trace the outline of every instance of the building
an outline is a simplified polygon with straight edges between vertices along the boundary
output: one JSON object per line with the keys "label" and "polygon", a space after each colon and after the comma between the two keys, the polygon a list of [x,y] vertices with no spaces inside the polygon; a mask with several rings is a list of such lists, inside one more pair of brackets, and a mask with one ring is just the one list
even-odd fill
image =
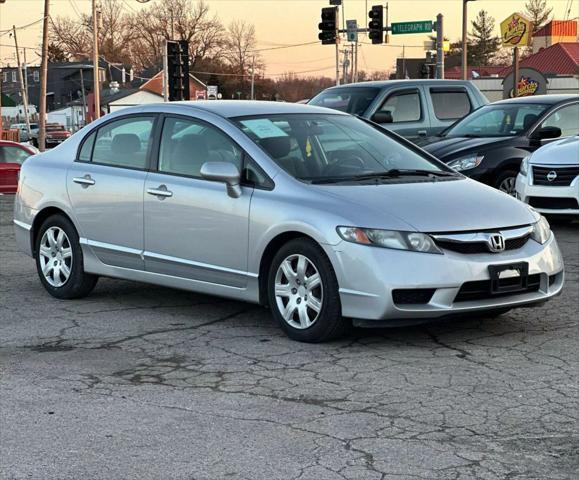
{"label": "building", "polygon": [[533,35],[533,44],[532,46],[534,54],[542,50],[558,43],[574,43],[579,41],[578,32],[578,20],[574,19],[572,20],[553,20],[544,26]]}
{"label": "building", "polygon": [[[540,49],[538,52],[523,59],[519,63],[519,68],[532,68],[539,71],[547,76],[575,76],[579,75],[579,42],[558,42],[548,47]],[[511,65],[503,68],[499,73],[500,76],[505,76],[509,74],[513,68]]]}

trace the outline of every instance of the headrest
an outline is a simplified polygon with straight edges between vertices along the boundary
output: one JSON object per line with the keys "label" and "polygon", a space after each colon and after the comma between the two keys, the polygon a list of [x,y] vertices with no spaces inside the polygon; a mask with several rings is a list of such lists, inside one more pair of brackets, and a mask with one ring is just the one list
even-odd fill
{"label": "headrest", "polygon": [[528,129],[534,124],[538,117],[538,115],[532,114],[526,114],[524,118],[523,125],[523,129],[526,130]]}
{"label": "headrest", "polygon": [[206,158],[208,155],[208,151],[207,144],[205,140],[201,135],[195,134],[187,134],[182,137],[179,142],[177,150],[177,154],[182,156],[185,155],[190,156],[194,156],[198,158]]}
{"label": "headrest", "polygon": [[136,134],[128,133],[121,134],[114,135],[112,142],[111,147],[112,152],[119,154],[127,154],[134,153],[140,151],[141,147],[140,139]]}
{"label": "headrest", "polygon": [[277,159],[282,158],[288,155],[291,149],[290,138],[289,136],[283,136],[281,137],[272,137],[264,138],[259,141],[260,145],[267,151],[272,158]]}

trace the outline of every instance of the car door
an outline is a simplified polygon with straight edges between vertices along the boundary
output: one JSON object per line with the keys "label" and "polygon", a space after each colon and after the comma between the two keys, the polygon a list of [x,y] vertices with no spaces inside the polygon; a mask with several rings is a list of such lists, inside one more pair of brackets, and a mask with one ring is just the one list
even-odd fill
{"label": "car door", "polygon": [[386,96],[374,114],[389,114],[390,119],[380,125],[394,132],[410,140],[414,140],[420,137],[425,137],[429,135],[430,127],[430,122],[423,96],[422,88],[418,87],[409,87],[389,90]]}
{"label": "car door", "polygon": [[31,154],[23,148],[16,146],[6,146],[0,146],[0,193],[14,193],[17,189],[19,173],[21,165]]}
{"label": "car door", "polygon": [[540,122],[536,129],[540,129],[544,127],[556,127],[561,129],[561,136],[558,138],[541,140],[541,144],[549,143],[549,142],[557,140],[560,138],[579,135],[579,103],[571,103],[559,107],[550,112],[546,115],[545,119]]}
{"label": "car door", "polygon": [[149,114],[136,114],[115,119],[92,131],[83,141],[76,160],[70,166],[67,173],[67,188],[82,240],[92,248],[96,256],[105,264],[140,270],[144,268],[142,253],[144,248],[143,233],[143,190],[149,164],[152,141],[152,135],[157,116]]}
{"label": "car door", "polygon": [[437,135],[456,121],[469,114],[474,108],[469,93],[465,87],[442,86],[444,87],[431,87],[427,88],[427,99],[429,108],[432,113],[431,118],[431,126],[430,135]]}
{"label": "car door", "polygon": [[243,288],[247,282],[247,266],[249,211],[253,188],[242,186],[242,194],[237,198],[229,197],[224,184],[203,179],[200,174],[201,166],[207,161],[231,162],[241,170],[244,153],[230,137],[213,125],[192,117],[166,116],[163,121],[158,151],[157,171],[150,172],[145,183],[144,215],[145,269],[152,272],[205,282]]}

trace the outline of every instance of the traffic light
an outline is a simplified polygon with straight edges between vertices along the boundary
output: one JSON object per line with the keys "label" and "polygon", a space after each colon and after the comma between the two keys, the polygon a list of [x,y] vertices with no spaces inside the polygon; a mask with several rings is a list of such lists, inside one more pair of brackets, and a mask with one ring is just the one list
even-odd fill
{"label": "traffic light", "polygon": [[167,48],[167,63],[168,69],[167,73],[168,79],[168,93],[169,101],[190,100],[189,81],[189,62],[188,41],[172,41],[170,40],[166,42]]}
{"label": "traffic light", "polygon": [[330,44],[336,44],[337,38],[337,7],[326,7],[321,9],[321,21],[319,24],[320,33],[319,33],[318,37],[323,45]]}
{"label": "traffic light", "polygon": [[372,6],[371,12],[370,10],[369,15],[370,20],[368,26],[368,37],[372,40],[372,44],[379,44],[383,43],[383,31],[384,27],[383,12],[383,5]]}

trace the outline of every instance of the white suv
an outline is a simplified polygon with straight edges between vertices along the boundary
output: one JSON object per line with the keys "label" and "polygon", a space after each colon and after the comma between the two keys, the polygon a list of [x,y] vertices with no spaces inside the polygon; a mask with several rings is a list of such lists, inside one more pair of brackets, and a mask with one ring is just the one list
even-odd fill
{"label": "white suv", "polygon": [[544,146],[525,158],[521,164],[520,172],[516,180],[516,194],[519,199],[529,204],[541,213],[554,215],[579,216],[579,136],[573,136],[550,143]]}

